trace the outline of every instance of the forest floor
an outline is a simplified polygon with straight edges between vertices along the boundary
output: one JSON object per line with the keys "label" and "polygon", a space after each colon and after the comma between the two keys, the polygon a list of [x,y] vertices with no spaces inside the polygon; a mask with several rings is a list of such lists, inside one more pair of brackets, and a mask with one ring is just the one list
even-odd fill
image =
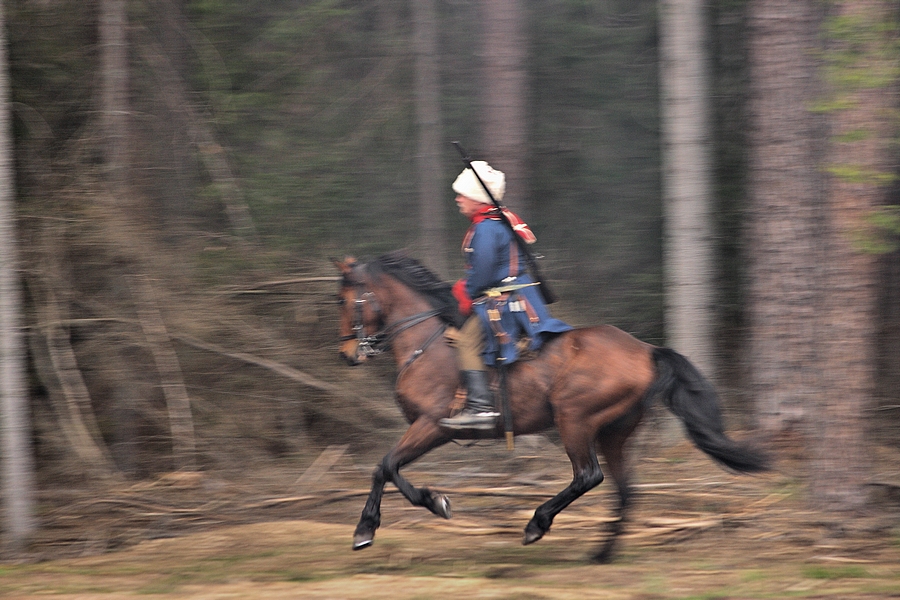
{"label": "forest floor", "polygon": [[213,474],[170,474],[152,482],[110,484],[107,493],[86,495],[73,486],[47,493],[42,500],[41,532],[25,557],[0,563],[0,597],[76,600],[142,597],[208,599],[241,598],[378,599],[474,598],[545,599],[723,599],[780,598],[879,599],[900,597],[900,504],[897,499],[899,452],[879,448],[879,469],[870,485],[875,503],[870,514],[853,520],[810,511],[803,497],[804,482],[796,463],[782,460],[775,471],[761,476],[738,476],[722,470],[687,443],[633,453],[637,497],[614,563],[594,566],[587,558],[602,540],[602,528],[609,515],[614,487],[609,480],[559,514],[550,532],[533,546],[521,546],[522,531],[535,507],[567,485],[571,470],[563,452],[545,437],[521,439],[512,453],[500,445],[440,448],[403,471],[412,482],[448,493],[453,502],[454,518],[445,521],[407,503],[390,484],[383,503],[383,520],[372,548],[351,552],[352,534],[364,502],[376,456],[355,456],[336,446],[292,464],[230,479]]}

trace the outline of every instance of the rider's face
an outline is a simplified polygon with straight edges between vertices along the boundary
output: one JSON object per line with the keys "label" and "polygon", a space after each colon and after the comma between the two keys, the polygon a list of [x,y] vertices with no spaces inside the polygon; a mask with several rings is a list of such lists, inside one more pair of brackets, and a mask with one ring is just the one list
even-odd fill
{"label": "rider's face", "polygon": [[470,217],[485,207],[484,204],[461,194],[456,196],[455,200],[461,214],[467,217]]}

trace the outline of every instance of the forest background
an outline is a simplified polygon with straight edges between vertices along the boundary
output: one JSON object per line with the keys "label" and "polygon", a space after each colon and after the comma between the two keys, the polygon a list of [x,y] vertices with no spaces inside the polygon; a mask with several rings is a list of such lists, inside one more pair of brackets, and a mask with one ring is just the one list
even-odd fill
{"label": "forest background", "polygon": [[[458,245],[467,224],[455,211],[450,184],[462,166],[449,140],[459,140],[477,157],[512,175],[509,202],[536,231],[543,270],[561,299],[553,313],[575,325],[611,323],[650,343],[666,345],[663,178],[658,2],[531,0],[518,2],[519,36],[511,42],[525,58],[521,132],[513,153],[498,147],[484,108],[492,85],[481,27],[491,3],[462,0],[432,3],[436,13],[422,21],[421,4],[396,0],[316,1],[149,0],[145,2],[14,0],[5,2],[15,168],[15,190],[28,370],[27,392],[38,489],[89,485],[112,478],[142,479],[183,468],[240,474],[264,464],[288,464],[338,440],[364,450],[386,444],[403,427],[391,401],[391,368],[386,363],[351,372],[337,361],[333,258],[405,248],[449,280],[462,275]],[[732,425],[748,429],[758,421],[753,382],[753,252],[766,243],[754,235],[754,148],[761,147],[751,118],[756,88],[750,63],[753,9],[765,2],[718,0],[705,4],[708,49],[713,288],[715,373]],[[883,237],[868,239],[878,279],[863,284],[877,291],[878,309],[865,313],[875,348],[869,361],[875,384],[852,412],[872,439],[896,441],[899,283],[894,212],[872,211]],[[439,150],[430,171],[441,173],[427,210],[421,200],[421,86],[438,89]],[[420,72],[422,22],[433,24],[432,83]],[[878,185],[881,205],[897,205],[891,166]],[[824,11],[815,26],[840,42],[849,40]],[[818,64],[839,69],[835,55],[822,54]],[[877,33],[895,41],[895,19]],[[125,104],[108,94],[125,89]],[[806,255],[811,265],[826,255]]]}

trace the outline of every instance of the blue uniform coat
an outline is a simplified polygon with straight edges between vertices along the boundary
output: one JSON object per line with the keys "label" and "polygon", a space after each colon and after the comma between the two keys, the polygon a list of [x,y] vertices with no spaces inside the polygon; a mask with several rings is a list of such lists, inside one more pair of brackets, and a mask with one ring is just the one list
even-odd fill
{"label": "blue uniform coat", "polygon": [[536,286],[526,287],[494,297],[484,295],[494,288],[534,283],[526,269],[526,263],[509,227],[497,218],[486,218],[473,223],[467,234],[463,247],[466,258],[465,292],[473,301],[473,310],[480,318],[487,332],[484,356],[485,363],[492,366],[500,362],[510,364],[518,358],[517,341],[524,336],[531,339],[529,349],[538,350],[547,336],[571,330],[571,326],[551,316]]}

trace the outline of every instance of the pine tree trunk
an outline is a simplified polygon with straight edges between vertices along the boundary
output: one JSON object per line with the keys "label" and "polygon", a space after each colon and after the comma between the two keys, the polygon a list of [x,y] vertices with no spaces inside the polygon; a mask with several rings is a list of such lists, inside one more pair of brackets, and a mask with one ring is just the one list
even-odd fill
{"label": "pine tree trunk", "polygon": [[128,183],[128,119],[129,109],[128,86],[127,0],[101,0],[99,35],[100,39],[102,86],[100,111],[103,131],[104,165],[109,183],[118,191]]}
{"label": "pine tree trunk", "polygon": [[[878,416],[883,417],[900,414],[896,412],[900,406],[900,250],[896,250],[882,257],[881,274],[879,320],[881,329],[879,333],[878,396],[879,401]],[[900,421],[896,417],[891,420],[878,419],[879,430],[885,438],[892,441],[898,438],[897,432],[900,428]],[[900,197],[895,183],[893,203]]]}
{"label": "pine tree trunk", "polygon": [[436,0],[418,0],[412,4],[413,16],[415,63],[415,97],[417,132],[416,166],[418,181],[418,197],[420,212],[420,228],[425,254],[425,263],[445,278],[448,272],[445,219],[445,206],[452,192],[448,189],[442,189],[443,173],[441,151],[448,152],[449,146],[442,145],[442,131],[440,114],[439,43]]}
{"label": "pine tree trunk", "polygon": [[[869,458],[864,414],[874,403],[878,323],[877,260],[857,243],[866,234],[866,216],[884,200],[885,183],[895,168],[888,160],[893,129],[888,118],[895,106],[894,81],[878,76],[897,71],[886,41],[880,39],[883,24],[892,19],[890,4],[882,0],[849,0],[826,5],[812,0],[760,0],[751,4],[752,158],[750,173],[752,205],[749,241],[752,246],[750,277],[751,376],[762,426],[774,435],[792,427],[803,433],[810,460],[810,499],[815,506],[832,511],[854,510],[864,505]],[[854,54],[842,54],[852,42]]]}
{"label": "pine tree trunk", "polygon": [[526,124],[527,74],[526,66],[527,52],[525,33],[526,13],[524,3],[519,0],[482,0],[481,21],[483,40],[482,108],[482,126],[485,155],[477,158],[486,160],[495,168],[506,173],[506,193],[502,202],[514,210],[523,211],[527,200],[528,185],[526,168],[527,128]]}
{"label": "pine tree trunk", "polygon": [[824,141],[824,117],[809,111],[813,103],[821,97],[822,89],[818,79],[820,47],[821,4],[813,0],[755,0],[750,3],[750,128],[749,189],[750,203],[747,233],[748,273],[749,376],[760,427],[773,435],[793,428],[801,429],[809,407],[815,401],[820,380],[818,331],[816,327],[823,266],[820,248],[823,220],[822,198],[825,186],[820,168]]}
{"label": "pine tree trunk", "polygon": [[138,50],[140,57],[152,70],[159,84],[160,95],[174,117],[175,123],[183,129],[191,143],[195,145],[198,151],[200,160],[221,198],[227,218],[235,235],[251,241],[255,241],[257,232],[249,208],[242,195],[238,179],[234,174],[226,150],[218,142],[213,127],[209,125],[191,101],[189,91],[178,73],[162,51],[156,47],[146,36],[141,36]]}
{"label": "pine tree trunk", "polygon": [[[828,82],[829,96],[844,107],[829,112],[831,138],[824,169],[829,172],[827,201],[828,219],[826,231],[827,251],[823,281],[823,308],[818,315],[823,378],[817,405],[810,421],[812,432],[811,496],[820,508],[835,511],[859,509],[866,503],[865,484],[868,479],[870,456],[865,415],[875,404],[878,320],[878,260],[875,254],[863,251],[859,241],[867,229],[866,217],[884,201],[887,190],[884,184],[895,172],[896,162],[892,155],[896,130],[890,118],[897,107],[895,81],[878,83],[879,75],[895,73],[898,65],[889,48],[897,42],[878,33],[884,24],[896,21],[895,6],[885,0],[846,0],[832,3],[830,22],[854,23],[852,33],[843,32],[828,39],[827,53],[832,69]],[[852,43],[855,65],[843,66],[846,56],[836,57]],[[860,74],[871,79],[856,82]],[[851,75],[851,83],[843,79],[845,75]]]}
{"label": "pine tree trunk", "polygon": [[26,354],[23,336],[22,296],[20,283],[16,225],[13,156],[13,142],[10,121],[10,91],[4,4],[0,1],[0,417],[2,423],[2,493],[4,512],[4,528],[9,546],[16,551],[25,544],[36,528],[35,513],[35,470],[31,444],[31,428],[28,396],[26,382]]}
{"label": "pine tree trunk", "polygon": [[[168,171],[168,177],[155,177],[147,182],[156,189],[164,209],[164,221],[168,236],[180,231],[196,209],[192,196],[198,186],[199,167],[190,136],[180,118],[170,112],[157,114],[148,134],[161,137],[163,151],[157,153],[160,166]],[[159,42],[174,77],[184,80],[188,77],[189,36],[190,26],[184,16],[185,0],[156,0],[149,3],[149,9],[157,14],[159,21]]]}

